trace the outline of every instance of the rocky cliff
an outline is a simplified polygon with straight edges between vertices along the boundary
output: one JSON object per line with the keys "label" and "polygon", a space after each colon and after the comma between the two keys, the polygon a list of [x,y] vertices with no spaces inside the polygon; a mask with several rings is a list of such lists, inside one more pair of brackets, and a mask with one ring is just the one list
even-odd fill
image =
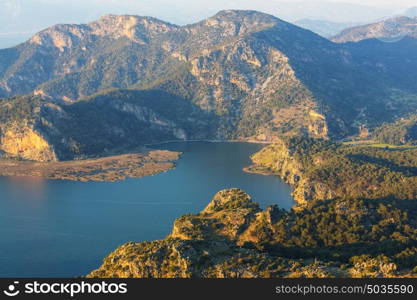
{"label": "rocky cliff", "polygon": [[416,199],[417,191],[414,186],[417,182],[417,175],[415,168],[417,161],[413,158],[417,151],[415,147],[402,149],[387,149],[364,145],[366,146],[335,144],[330,142],[296,138],[286,138],[275,142],[275,144],[268,146],[252,156],[253,165],[245,170],[252,172],[276,174],[294,187],[293,195],[295,200],[302,206],[309,205],[309,203],[321,200],[331,200],[343,197],[377,199],[392,197],[400,199]]}
{"label": "rocky cliff", "polygon": [[[358,133],[360,128],[366,127],[371,130],[386,121],[392,121],[416,108],[415,73],[413,51],[404,51],[398,46],[381,49],[386,53],[375,58],[375,54],[380,52],[382,45],[376,45],[377,49],[369,49],[368,43],[351,46],[335,44],[315,34],[272,16],[254,11],[242,11],[226,10],[200,22],[184,26],[177,26],[150,17],[109,15],[89,24],[79,25],[56,25],[33,36],[29,41],[13,48],[0,50],[0,98],[31,93],[55,103],[71,103],[105,94],[108,89],[137,89],[167,94],[188,102],[188,106],[209,116],[216,124],[208,135],[214,139],[253,139],[272,142],[276,137],[298,135],[316,138],[337,138]],[[185,138],[187,133],[167,116],[157,123],[170,123],[171,132],[175,130],[174,136]],[[147,110],[141,111],[152,120],[160,119]],[[414,49],[416,45],[410,42],[408,48]],[[120,103],[119,108],[130,109]],[[155,102],[159,102],[159,97],[155,96]]]}
{"label": "rocky cliff", "polygon": [[[251,157],[254,165],[245,169],[246,171],[251,172],[276,175],[294,187],[293,196],[297,203],[301,205],[305,204],[309,201],[319,199],[329,199],[333,198],[330,190],[321,184],[313,185],[306,177],[307,167],[306,163],[299,154],[299,150],[294,146],[297,146],[297,141],[291,141],[284,139],[277,140],[271,145],[266,147]],[[324,194],[329,193],[329,197],[320,198],[324,192]]]}
{"label": "rocky cliff", "polygon": [[[359,201],[343,201],[318,205],[307,211],[287,212],[275,206],[262,210],[244,191],[237,189],[231,189],[217,193],[207,207],[200,214],[183,216],[175,221],[172,233],[165,240],[137,243],[128,243],[120,247],[104,259],[103,266],[89,274],[87,278],[253,278],[288,277],[384,277],[415,276],[415,271],[409,269],[412,264],[400,265],[399,261],[381,254],[381,248],[375,251],[371,232],[366,229],[361,235],[357,235],[361,224],[375,224],[375,230],[391,218],[402,218],[396,209],[392,207],[392,215],[385,215],[387,211],[385,207],[375,208]],[[367,249],[355,248],[363,238],[368,240]],[[339,245],[336,251],[325,248],[331,245]],[[415,240],[416,236],[409,232],[404,234]],[[400,252],[410,246],[406,243],[400,247]],[[404,223],[411,224],[412,220],[402,219]],[[324,225],[331,220],[335,220],[333,224]],[[405,231],[397,226],[394,230]],[[360,256],[363,252],[373,254]],[[402,257],[411,257],[404,253]],[[349,217],[350,212],[355,217]]]}
{"label": "rocky cliff", "polygon": [[40,129],[41,125],[41,110],[40,104],[36,98],[32,101],[31,97],[23,97],[19,99],[4,100],[0,102],[0,149],[3,153],[3,157],[24,159],[45,162],[52,161],[56,161],[58,158],[54,148],[45,132]]}
{"label": "rocky cliff", "polygon": [[272,207],[265,211],[261,210],[257,204],[252,201],[249,195],[238,189],[220,191],[202,212],[196,215],[187,215],[176,220],[171,234],[165,239],[161,241],[125,244],[108,256],[101,267],[87,276],[91,278],[127,278],[131,277],[140,278],[188,278],[192,277],[209,278],[245,278],[268,277],[274,275],[296,272],[290,270],[291,261],[283,258],[278,259],[254,248],[241,247],[247,242],[260,242],[264,236],[259,234],[259,230],[265,230],[264,235],[269,233],[268,227],[277,221],[283,213],[279,209]]}
{"label": "rocky cliff", "polygon": [[[37,34],[25,43],[13,48],[0,50],[0,98],[29,93],[33,99],[42,99],[43,105],[36,110],[21,109],[12,122],[25,124],[25,120],[35,120],[33,130],[49,144],[50,154],[31,155],[23,154],[18,156],[49,160],[53,158],[64,159],[125,151],[150,143],[171,140],[202,139],[275,141],[287,136],[300,136],[321,139],[337,139],[372,131],[386,122],[393,122],[417,109],[417,52],[406,49],[417,49],[417,39],[409,37],[397,43],[377,43],[373,40],[358,43],[338,44],[270,15],[254,11],[241,11],[227,10],[200,22],[184,26],[177,26],[149,17],[109,15],[87,25],[56,25]],[[8,124],[12,121],[7,115],[11,105],[16,112],[21,106],[20,96],[3,101],[0,114],[6,116],[0,122]],[[15,145],[7,148],[11,155],[31,151]],[[39,152],[35,145],[33,152]]]}
{"label": "rocky cliff", "polygon": [[5,127],[0,140],[0,149],[12,157],[16,157],[24,159],[39,161],[43,162],[54,161],[57,159],[53,149],[47,140],[43,137],[39,133],[29,126],[15,123],[16,124],[10,124],[6,129]]}
{"label": "rocky cliff", "polygon": [[174,140],[205,139],[211,138],[216,127],[216,118],[203,112],[189,102],[174,95],[159,92],[145,91],[114,91],[72,104],[66,104],[48,101],[39,96],[26,96],[0,100],[0,150],[6,152],[4,156],[22,159],[42,161],[69,160],[110,155],[143,150],[145,144]]}

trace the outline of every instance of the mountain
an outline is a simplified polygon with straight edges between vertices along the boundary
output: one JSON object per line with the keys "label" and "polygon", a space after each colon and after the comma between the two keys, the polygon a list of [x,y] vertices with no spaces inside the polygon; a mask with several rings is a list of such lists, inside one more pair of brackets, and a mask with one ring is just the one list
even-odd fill
{"label": "mountain", "polygon": [[213,132],[216,125],[216,118],[208,114],[189,101],[170,94],[158,91],[115,90],[73,103],[69,105],[51,102],[36,96],[24,96],[0,100],[0,147],[8,156],[37,161],[46,161],[69,160],[106,155],[141,149],[146,144],[170,140],[207,139],[213,136]]}
{"label": "mountain", "polygon": [[[153,67],[146,58],[149,43],[149,39],[154,40],[155,36],[163,32],[174,30],[176,27],[155,19],[130,16],[116,16],[108,15],[98,21],[87,25],[57,25],[47,29],[35,35],[27,42],[11,49],[1,50],[0,55],[0,73],[2,77],[0,84],[4,95],[11,95],[31,93],[40,94],[44,92],[39,86],[53,80],[53,82],[43,87],[53,96],[68,100],[74,100],[108,87],[126,87],[136,82],[137,76],[143,76],[147,72],[153,72]],[[160,54],[160,49],[155,49],[153,59]]]}
{"label": "mountain", "polygon": [[402,16],[385,20],[372,24],[359,26],[347,29],[343,31],[339,34],[331,38],[331,40],[338,43],[357,42],[362,40],[374,38],[389,42],[397,41],[405,37],[417,38],[417,17],[410,17]]}
{"label": "mountain", "polygon": [[[391,19],[368,25],[351,28],[344,31],[338,36],[332,38],[333,41],[343,43],[344,48],[351,54],[353,60],[361,64],[363,69],[373,70],[373,73],[379,81],[387,83],[390,87],[390,97],[387,98],[383,107],[386,112],[396,110],[395,117],[392,119],[386,120],[382,123],[392,123],[403,117],[407,118],[410,114],[417,113],[414,104],[416,100],[417,82],[417,18],[398,17]],[[398,111],[398,107],[403,107],[403,111]]]}
{"label": "mountain", "polygon": [[[272,141],[280,136],[297,135],[328,139],[335,139],[357,134],[360,128],[376,128],[386,121],[391,122],[417,108],[414,60],[414,39],[410,38],[410,48],[405,48],[363,44],[352,46],[334,43],[311,32],[269,15],[253,11],[232,11],[228,10],[197,23],[185,26],[177,26],[149,17],[108,15],[95,22],[84,25],[56,25],[37,34],[28,41],[14,48],[0,50],[0,96],[14,98],[2,101],[1,140],[0,149],[12,149],[15,156],[39,160],[40,153],[48,153],[43,159],[69,159],[85,155],[96,155],[172,139],[249,139]],[[31,141],[4,148],[9,128],[22,139]],[[20,155],[35,146],[33,131],[47,144],[31,154]],[[19,112],[20,119],[11,119],[6,112],[11,109]],[[374,55],[377,47],[382,47],[381,53],[392,55]],[[40,104],[30,110],[26,108],[34,103]],[[32,94],[22,98],[19,94]]]}
{"label": "mountain", "polygon": [[[316,193],[316,200],[310,199],[305,205],[286,211],[274,205],[263,210],[241,189],[231,189],[218,192],[204,210],[196,214],[188,214],[177,219],[170,234],[164,240],[124,244],[107,256],[100,267],[89,274],[87,278],[263,278],[366,277],[415,277],[417,273],[415,265],[417,229],[415,212],[417,205],[415,201],[402,199],[415,199],[416,191],[416,150],[409,150],[402,156],[388,150],[367,149],[360,147],[344,147],[329,157],[327,149],[342,146],[297,139],[268,147],[255,156],[255,161],[269,152],[264,161],[269,172],[278,175],[289,176],[283,169],[295,164],[310,165],[310,169],[305,169],[298,184],[305,183],[306,177],[315,180],[310,190]],[[360,184],[364,185],[363,198],[351,198],[351,194],[330,199],[331,194],[321,193],[322,188],[332,186],[336,194],[346,188],[351,191]],[[380,197],[392,192],[397,196],[405,192],[406,198]],[[366,177],[354,175],[358,166],[362,175],[371,175]],[[331,166],[334,161],[340,164],[337,168]],[[340,170],[345,170],[339,182]],[[286,156],[281,155],[286,147]],[[383,186],[382,192],[378,187]],[[344,169],[347,162],[348,168]]]}
{"label": "mountain", "polygon": [[288,212],[275,205],[262,209],[250,196],[240,189],[229,189],[218,192],[204,210],[196,214],[188,214],[175,220],[171,233],[164,240],[124,244],[107,256],[100,267],[88,274],[87,278],[264,278],[365,277],[416,277],[417,205],[416,199],[417,193],[417,147],[386,149],[377,145],[350,144],[334,143],[322,140],[295,137],[285,138],[267,146],[251,157],[254,164],[245,171],[278,176],[293,186],[296,205]]}
{"label": "mountain", "polygon": [[416,161],[417,147],[393,147],[386,149],[377,144],[365,143],[348,143],[346,144],[295,137],[284,139],[266,147],[251,157],[254,165],[245,170],[255,173],[277,175],[293,186],[293,196],[298,205],[303,206],[319,201],[331,201],[342,198],[359,199],[386,199],[390,197],[397,199],[407,200],[411,201],[417,197],[417,176]]}
{"label": "mountain", "polygon": [[414,114],[406,118],[402,118],[395,122],[391,123],[387,123],[376,129],[372,137],[377,141],[384,144],[402,145],[417,144],[417,114]]}
{"label": "mountain", "polygon": [[417,17],[417,7],[411,7],[413,8],[409,8],[404,14],[405,16],[412,17]]}
{"label": "mountain", "polygon": [[326,38],[332,37],[338,34],[345,29],[355,26],[359,25],[359,23],[340,23],[323,20],[302,19],[298,21],[294,22],[294,24],[306,29],[310,30]]}

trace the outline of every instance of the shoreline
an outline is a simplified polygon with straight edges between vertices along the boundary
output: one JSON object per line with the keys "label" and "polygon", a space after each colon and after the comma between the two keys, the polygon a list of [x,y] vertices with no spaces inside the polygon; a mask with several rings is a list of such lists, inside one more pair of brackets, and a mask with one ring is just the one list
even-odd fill
{"label": "shoreline", "polygon": [[57,162],[38,162],[7,160],[0,160],[0,176],[9,177],[26,177],[41,178],[53,180],[66,180],[84,182],[112,182],[121,181],[130,178],[138,178],[151,176],[168,171],[176,167],[175,161],[180,159],[181,153],[164,150],[156,150],[145,153],[135,153],[109,156],[107,157]]}
{"label": "shoreline", "polygon": [[196,140],[171,140],[157,143],[145,144],[144,143],[144,147],[162,145],[172,143],[191,142],[199,142],[218,143],[245,143],[258,144],[262,144],[267,145],[275,143],[271,141],[266,141],[246,140],[212,140],[198,139]]}
{"label": "shoreline", "polygon": [[[176,167],[175,162],[179,160],[182,153],[178,152],[157,149],[157,146],[173,143],[194,142],[221,143],[244,143],[264,145],[268,145],[273,142],[250,140],[194,140],[171,140],[158,143],[145,144],[142,149],[135,152],[129,152],[122,154],[116,154],[100,157],[94,157],[64,161],[49,162],[23,161],[4,158],[0,160],[0,176],[5,177],[25,177],[40,178],[52,180],[64,180],[84,182],[110,182],[121,181],[130,178],[139,178],[156,175],[170,170]],[[244,167],[243,172],[262,174],[259,172],[251,172],[248,167]],[[261,175],[277,175],[272,173],[268,174]]]}
{"label": "shoreline", "polygon": [[250,174],[256,174],[266,176],[275,176],[279,178],[284,181],[285,183],[291,185],[283,180],[285,179],[282,178],[277,174],[271,171],[265,171],[257,169],[255,168],[261,168],[258,166],[253,164],[253,165],[248,166],[243,168],[243,171]]}

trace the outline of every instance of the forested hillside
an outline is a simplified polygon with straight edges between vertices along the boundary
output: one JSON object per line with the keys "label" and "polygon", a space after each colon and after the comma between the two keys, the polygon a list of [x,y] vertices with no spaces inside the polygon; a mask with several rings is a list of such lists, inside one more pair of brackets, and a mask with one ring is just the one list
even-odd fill
{"label": "forested hillside", "polygon": [[[91,99],[115,98],[119,106],[130,105],[133,98],[147,107],[152,101],[152,111],[162,115],[164,125],[157,125],[147,119],[132,120],[130,132],[123,124],[125,138],[110,135],[119,145],[142,144],[149,141],[163,141],[169,138],[201,137],[221,140],[240,139],[271,141],[283,136],[306,136],[314,138],[337,139],[357,135],[364,129],[371,131],[387,122],[393,122],[417,109],[416,63],[417,44],[413,34],[395,44],[368,40],[357,43],[338,44],[272,16],[254,11],[223,11],[210,18],[188,26],[178,26],[148,17],[110,15],[86,25],[56,25],[37,34],[25,43],[13,48],[0,50],[0,96],[9,97],[25,94],[32,94],[48,102],[48,107],[59,107],[69,112],[75,125],[83,123],[83,118],[90,118],[89,129],[96,134],[77,133],[79,138],[93,139],[74,142],[63,141],[74,137],[72,132],[58,138],[60,132],[64,133],[66,125],[55,118],[54,133],[42,126],[34,129],[57,149],[53,135],[64,144],[73,143],[96,144],[107,149],[112,145],[99,144],[94,137],[107,135],[105,124],[101,120],[107,118],[112,122],[115,104],[106,100],[112,108],[95,106]],[[100,154],[87,147],[80,147],[80,154]],[[37,114],[27,115],[22,119],[43,119]],[[200,121],[196,129],[192,124],[197,115]],[[146,104],[141,103],[143,95],[148,95]],[[1,124],[3,129],[11,124]]]}

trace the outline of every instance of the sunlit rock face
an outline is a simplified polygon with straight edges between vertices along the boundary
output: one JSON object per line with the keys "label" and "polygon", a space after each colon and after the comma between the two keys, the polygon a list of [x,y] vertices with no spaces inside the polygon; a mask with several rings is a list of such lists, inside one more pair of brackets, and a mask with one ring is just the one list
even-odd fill
{"label": "sunlit rock face", "polygon": [[19,126],[15,125],[7,128],[1,138],[0,145],[0,149],[12,156],[30,160],[47,162],[48,161],[54,161],[57,159],[53,149],[46,139],[40,135],[40,133],[27,126]]}
{"label": "sunlit rock face", "polygon": [[[414,63],[417,51],[401,52],[396,43],[383,51],[374,51],[374,42],[343,45],[335,43],[272,16],[254,11],[242,11],[226,10],[200,22],[184,26],[173,25],[150,17],[107,15],[92,23],[81,25],[56,25],[35,35],[28,41],[16,47],[0,51],[0,97],[31,94],[59,107],[65,115],[55,115],[51,109],[42,110],[36,131],[52,145],[57,158],[99,154],[94,144],[109,152],[118,144],[123,147],[170,140],[205,139],[274,142],[285,136],[302,136],[320,139],[336,139],[363,135],[365,127],[369,135],[385,122],[392,122],[417,108]],[[81,106],[95,114],[87,125],[97,133],[90,136],[79,127],[87,113],[81,111]],[[122,114],[132,118],[134,126],[121,125]],[[103,122],[104,118],[114,120],[111,128]],[[416,45],[407,40],[411,49]],[[105,139],[115,141],[111,146]],[[400,59],[408,63],[398,64]],[[25,119],[37,119],[34,115]],[[95,140],[97,136],[106,138]]]}

